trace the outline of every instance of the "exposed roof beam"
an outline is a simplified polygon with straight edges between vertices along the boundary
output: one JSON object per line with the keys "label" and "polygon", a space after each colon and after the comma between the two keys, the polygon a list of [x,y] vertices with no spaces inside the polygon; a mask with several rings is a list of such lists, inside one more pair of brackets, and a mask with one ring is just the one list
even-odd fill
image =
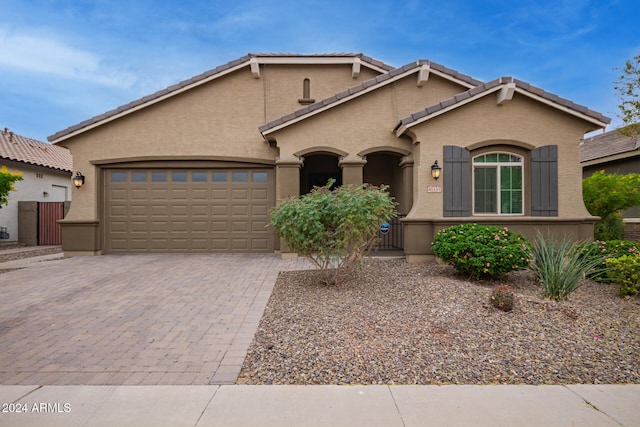
{"label": "exposed roof beam", "polygon": [[256,59],[255,57],[250,59],[250,64],[251,72],[254,77],[254,78],[259,79],[260,77],[260,69],[259,64],[257,58]]}
{"label": "exposed roof beam", "polygon": [[420,69],[417,76],[417,85],[418,87],[422,87],[428,80],[430,72],[430,68],[429,64],[423,64]]}
{"label": "exposed roof beam", "polygon": [[353,62],[352,71],[352,77],[355,79],[359,76],[361,67],[361,62],[360,58],[356,57],[355,57]]}
{"label": "exposed roof beam", "polygon": [[512,82],[504,85],[501,90],[498,91],[497,96],[497,105],[501,105],[506,102],[511,101],[515,92],[516,84]]}

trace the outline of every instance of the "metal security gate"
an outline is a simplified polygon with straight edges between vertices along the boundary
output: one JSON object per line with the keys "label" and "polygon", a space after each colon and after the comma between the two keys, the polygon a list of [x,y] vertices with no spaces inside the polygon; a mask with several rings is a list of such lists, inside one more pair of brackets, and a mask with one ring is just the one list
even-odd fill
{"label": "metal security gate", "polygon": [[389,223],[388,232],[384,233],[381,230],[378,235],[379,238],[378,243],[375,247],[375,250],[403,250],[403,223],[399,220],[407,215],[400,215],[397,217],[392,219]]}
{"label": "metal security gate", "polygon": [[64,202],[38,202],[38,245],[61,245],[62,241],[61,226],[56,222],[64,218]]}

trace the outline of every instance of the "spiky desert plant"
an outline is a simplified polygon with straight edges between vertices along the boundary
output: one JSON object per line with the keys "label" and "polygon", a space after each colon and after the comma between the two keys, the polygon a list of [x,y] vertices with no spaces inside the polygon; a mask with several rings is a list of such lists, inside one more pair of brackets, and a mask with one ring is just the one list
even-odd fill
{"label": "spiky desert plant", "polygon": [[586,253],[578,248],[570,238],[566,236],[561,239],[545,238],[538,232],[533,247],[533,261],[530,266],[536,277],[541,283],[544,289],[545,296],[557,300],[567,300],[570,294],[580,287],[586,275],[602,265],[602,257],[595,248],[589,248]]}

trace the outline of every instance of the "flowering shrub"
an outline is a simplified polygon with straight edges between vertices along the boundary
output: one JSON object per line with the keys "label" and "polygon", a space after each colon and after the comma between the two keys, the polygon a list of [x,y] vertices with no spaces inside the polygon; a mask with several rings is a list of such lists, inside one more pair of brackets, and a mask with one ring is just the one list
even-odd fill
{"label": "flowering shrub", "polygon": [[606,260],[606,264],[610,281],[618,285],[619,287],[618,292],[620,296],[633,295],[637,295],[640,290],[640,254],[636,254],[632,255],[626,255],[616,258],[610,258]]}
{"label": "flowering shrub", "polygon": [[434,238],[433,249],[435,255],[447,263],[455,267],[457,271],[478,279],[496,277],[511,271],[524,269],[528,266],[531,255],[531,245],[523,236],[509,231],[506,227],[472,224],[462,224],[440,230]]}
{"label": "flowering shrub", "polygon": [[640,254],[640,242],[634,242],[626,240],[615,240],[605,241],[597,240],[595,241],[583,243],[577,246],[577,249],[583,257],[590,253],[596,253],[604,258],[602,260],[601,268],[593,271],[588,274],[589,278],[596,281],[603,282],[609,281],[608,269],[606,264],[606,260],[612,258],[618,258],[627,255],[636,255]]}

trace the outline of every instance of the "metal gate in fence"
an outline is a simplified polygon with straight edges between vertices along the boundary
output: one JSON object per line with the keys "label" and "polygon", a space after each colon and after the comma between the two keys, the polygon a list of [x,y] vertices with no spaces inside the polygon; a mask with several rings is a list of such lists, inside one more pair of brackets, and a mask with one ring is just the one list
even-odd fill
{"label": "metal gate in fence", "polygon": [[64,202],[38,202],[38,245],[61,245],[62,241],[61,226],[56,222],[64,218]]}
{"label": "metal gate in fence", "polygon": [[394,218],[388,222],[389,226],[387,232],[379,231],[378,235],[379,239],[377,244],[374,249],[377,250],[403,250],[403,223],[399,220],[407,215],[399,215],[398,217]]}

